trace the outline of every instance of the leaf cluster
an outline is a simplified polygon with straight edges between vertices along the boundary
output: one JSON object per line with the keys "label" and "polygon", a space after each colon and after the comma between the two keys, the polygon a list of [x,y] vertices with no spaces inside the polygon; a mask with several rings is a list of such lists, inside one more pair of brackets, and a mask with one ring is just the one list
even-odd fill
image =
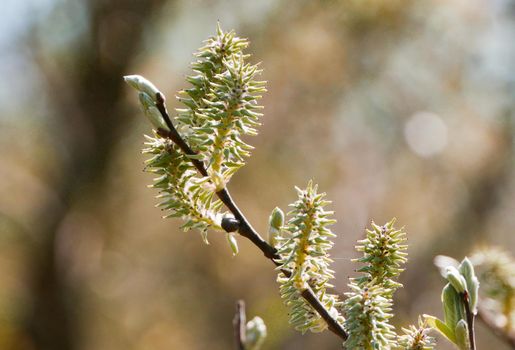
{"label": "leaf cluster", "polygon": [[469,325],[467,321],[467,309],[475,315],[477,306],[479,282],[475,274],[474,267],[469,259],[465,258],[457,267],[453,264],[446,267],[443,271],[444,276],[448,282],[443,288],[441,298],[444,311],[444,319],[443,321],[433,316],[425,316],[428,323],[431,327],[438,331],[461,350],[469,350],[471,345],[469,331]]}

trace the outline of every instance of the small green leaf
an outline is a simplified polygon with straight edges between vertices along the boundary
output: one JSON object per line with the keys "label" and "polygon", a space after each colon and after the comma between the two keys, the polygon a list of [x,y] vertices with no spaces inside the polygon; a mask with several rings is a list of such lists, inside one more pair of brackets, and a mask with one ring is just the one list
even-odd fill
{"label": "small green leaf", "polygon": [[469,350],[470,346],[468,334],[468,327],[466,321],[462,318],[457,324],[455,330],[456,341],[455,343],[458,347],[461,350]]}
{"label": "small green leaf", "polygon": [[454,333],[454,329],[449,328],[444,322],[437,318],[433,316],[427,315],[423,315],[423,316],[426,320],[428,325],[434,329],[438,331],[450,341],[453,343],[456,343],[456,338]]}
{"label": "small green leaf", "polygon": [[466,282],[469,299],[470,308],[475,315],[477,312],[477,304],[478,296],[479,282],[475,274],[474,268],[472,264],[466,256],[459,267],[459,270]]}
{"label": "small green leaf", "polygon": [[442,295],[442,301],[444,310],[445,322],[450,329],[454,329],[458,321],[463,318],[464,313],[464,309],[461,297],[452,285],[449,283],[443,288]]}
{"label": "small green leaf", "polygon": [[465,279],[455,267],[451,266],[448,266],[446,270],[447,272],[446,277],[447,279],[455,289],[458,293],[464,293],[467,289],[467,287]]}
{"label": "small green leaf", "polygon": [[238,254],[239,250],[236,238],[235,238],[234,234],[227,232],[226,235],[226,239],[232,251],[233,255],[234,256]]}

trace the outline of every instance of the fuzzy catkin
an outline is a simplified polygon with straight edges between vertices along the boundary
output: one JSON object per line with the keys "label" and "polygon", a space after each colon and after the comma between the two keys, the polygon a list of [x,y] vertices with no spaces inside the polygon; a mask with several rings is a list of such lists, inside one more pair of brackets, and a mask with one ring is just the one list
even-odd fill
{"label": "fuzzy catkin", "polygon": [[317,186],[310,181],[305,190],[297,188],[298,200],[291,204],[292,209],[289,214],[289,218],[282,236],[276,237],[278,249],[278,253],[281,257],[278,269],[289,271],[291,276],[287,277],[284,273],[279,272],[278,281],[280,285],[280,293],[285,303],[290,309],[290,322],[295,328],[303,333],[307,331],[318,332],[325,330],[328,326],[318,313],[301,297],[301,293],[308,288],[311,288],[321,303],[337,321],[343,322],[343,318],[339,313],[338,309],[341,304],[337,296],[327,293],[327,288],[333,287],[329,282],[334,276],[334,271],[330,269],[331,260],[329,256],[329,250],[333,245],[332,238],[335,236],[328,227],[336,221],[329,217],[334,213],[323,209],[329,202],[324,200],[325,194],[317,192]]}

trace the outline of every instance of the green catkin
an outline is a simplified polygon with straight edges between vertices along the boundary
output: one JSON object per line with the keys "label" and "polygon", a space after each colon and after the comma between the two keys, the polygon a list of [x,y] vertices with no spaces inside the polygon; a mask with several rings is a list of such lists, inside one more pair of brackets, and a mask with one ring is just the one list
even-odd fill
{"label": "green catkin", "polygon": [[318,332],[325,330],[328,326],[318,313],[301,297],[301,293],[309,287],[311,288],[321,303],[338,322],[343,323],[343,317],[338,313],[338,308],[341,304],[337,296],[327,293],[326,289],[333,286],[328,281],[334,277],[334,272],[329,268],[332,261],[329,257],[329,250],[333,245],[331,239],[335,236],[328,227],[335,222],[330,216],[334,213],[323,209],[329,202],[324,199],[325,193],[317,194],[317,186],[310,182],[305,190],[297,188],[298,200],[291,205],[292,211],[288,213],[289,219],[281,236],[276,237],[278,253],[282,258],[277,261],[280,265],[277,269],[290,271],[291,277],[279,272],[278,281],[280,285],[280,292],[285,303],[290,309],[290,322],[295,328],[303,333],[307,331]]}
{"label": "green catkin", "polygon": [[394,316],[391,312],[392,303],[388,296],[390,292],[379,285],[375,285],[373,281],[367,285],[360,286],[355,281],[349,284],[351,291],[346,294],[347,298],[344,303],[344,307],[346,314],[345,326],[348,333],[349,337],[345,344],[347,349],[362,350],[391,349],[395,342],[396,336],[393,326],[389,324],[389,319]]}
{"label": "green catkin", "polygon": [[364,285],[373,280],[392,293],[402,285],[395,280],[404,269],[401,267],[407,262],[407,245],[405,244],[406,238],[406,233],[401,229],[395,229],[394,226],[396,219],[392,219],[391,221],[382,226],[372,223],[372,229],[367,229],[366,234],[366,239],[358,241],[359,244],[356,246],[356,250],[363,253],[363,257],[353,260],[365,264],[356,271],[364,273],[361,277],[356,278],[356,282],[360,285]]}
{"label": "green catkin", "polygon": [[[242,137],[256,135],[262,108],[257,102],[265,90],[265,82],[256,79],[261,72],[258,66],[247,63],[249,55],[244,53],[249,44],[247,40],[237,37],[233,31],[225,32],[218,26],[216,34],[208,39],[195,55],[196,59],[192,64],[193,73],[186,78],[190,86],[179,92],[178,100],[184,105],[176,111],[173,123],[178,132],[195,154],[186,156],[171,140],[163,136],[172,129],[170,122],[161,113],[162,94],[149,80],[137,75],[125,76],[127,83],[136,89],[145,115],[155,129],[152,137],[148,136],[144,153],[150,156],[146,163],[145,170],[157,175],[151,187],[158,189],[159,208],[167,212],[166,217],[181,217],[184,221],[184,230],[199,229],[206,244],[208,230],[226,231],[226,237],[234,255],[238,252],[234,229],[223,228],[222,219],[232,217],[222,210],[223,203],[216,198],[216,193],[223,190],[235,172],[243,166],[253,147],[243,141]],[[286,218],[279,208],[273,210],[269,223],[269,243],[277,249],[278,279],[281,297],[290,310],[290,323],[301,332],[321,332],[328,328],[326,322],[302,296],[309,289],[333,319],[344,327],[348,335],[345,345],[347,349],[360,350],[398,349],[409,350],[429,350],[434,348],[434,340],[427,335],[428,329],[419,319],[419,325],[403,329],[404,334],[398,337],[389,321],[392,317],[392,300],[394,292],[402,286],[397,280],[407,259],[406,232],[394,228],[395,219],[380,227],[372,222],[372,228],[366,231],[366,238],[358,242],[356,249],[364,255],[354,261],[363,264],[358,270],[360,276],[350,279],[349,290],[343,303],[337,295],[328,293],[334,275],[329,254],[335,236],[328,227],[336,222],[331,217],[334,212],[323,209],[330,203],[324,199],[325,193],[317,193],[317,186],[310,181],[305,189],[296,188],[298,196]],[[464,273],[467,289],[478,291],[472,265],[467,261],[460,273]],[[430,317],[426,318],[441,327],[452,340],[455,332],[440,321]],[[208,176],[199,175],[191,159],[202,162]],[[262,332],[255,336],[257,349],[266,332],[262,326],[254,328]],[[465,284],[457,278],[452,273],[450,279],[458,288]],[[445,320],[454,325],[457,321],[448,314]],[[347,318],[342,317],[342,309]]]}
{"label": "green catkin", "polygon": [[395,280],[403,270],[402,266],[406,261],[407,251],[405,232],[394,228],[395,218],[389,222],[382,226],[372,223],[372,229],[366,230],[366,238],[358,242],[356,249],[363,253],[363,257],[353,260],[364,264],[357,271],[363,273],[359,277],[351,279],[349,286],[351,291],[346,294],[347,298],[344,303],[344,308],[346,316],[345,326],[350,338],[344,343],[348,348],[365,350],[378,349],[394,349],[397,345],[397,338],[394,327],[388,322],[392,316],[391,309],[393,293],[402,285]]}
{"label": "green catkin", "polygon": [[262,72],[257,66],[244,62],[248,56],[242,52],[249,45],[247,40],[237,37],[233,31],[225,32],[218,26],[216,35],[208,39],[195,55],[197,59],[192,65],[194,74],[187,77],[187,81],[191,83],[191,87],[180,92],[178,98],[186,108],[177,109],[177,127],[193,150],[199,153],[199,157],[205,164],[209,176],[200,182],[216,191],[223,189],[235,172],[243,166],[253,147],[241,140],[242,135],[257,135],[256,127],[260,125],[258,118],[263,115],[258,111],[263,108],[257,102],[261,97],[261,93],[266,91],[265,82],[254,79]]}
{"label": "green catkin", "polygon": [[[169,217],[180,217],[185,220],[184,229],[198,228],[207,244],[207,229],[221,230],[221,219],[226,213],[221,210],[222,202],[216,198],[216,193],[224,188],[234,173],[243,166],[252,148],[240,138],[245,135],[257,135],[261,107],[257,102],[265,88],[265,82],[255,80],[261,71],[257,66],[244,62],[249,57],[242,52],[248,45],[248,41],[237,37],[233,31],[225,32],[218,26],[216,34],[208,39],[195,55],[197,59],[192,64],[193,74],[185,79],[192,85],[179,93],[179,99],[185,107],[178,110],[173,122],[180,135],[196,154],[187,157],[161,133],[169,130],[157,107],[159,91],[152,83],[143,77],[134,75],[124,77],[128,84],[138,90],[141,104],[145,114],[156,130],[153,137],[149,137],[143,153],[153,155],[147,163],[146,170],[159,175],[152,186],[160,190],[160,208],[170,211]],[[204,177],[198,174],[191,163],[191,157],[202,162],[208,174]],[[231,234],[226,237],[234,254],[238,251],[235,237]]]}
{"label": "green catkin", "polygon": [[147,137],[146,147],[142,153],[152,155],[146,162],[145,170],[159,176],[154,179],[152,187],[159,190],[158,198],[160,202],[157,206],[162,209],[171,212],[164,217],[179,217],[184,220],[183,229],[188,230],[195,228],[200,230],[204,239],[207,229],[222,230],[220,226],[221,215],[212,210],[212,206],[217,206],[217,204],[210,201],[203,201],[198,196],[198,192],[192,191],[191,179],[195,176],[196,172],[191,163],[181,151],[170,140],[158,137]]}
{"label": "green catkin", "polygon": [[430,350],[434,349],[435,345],[435,339],[429,336],[428,334],[431,330],[419,316],[418,326],[411,325],[409,328],[402,328],[403,333],[398,339],[399,349],[404,350]]}

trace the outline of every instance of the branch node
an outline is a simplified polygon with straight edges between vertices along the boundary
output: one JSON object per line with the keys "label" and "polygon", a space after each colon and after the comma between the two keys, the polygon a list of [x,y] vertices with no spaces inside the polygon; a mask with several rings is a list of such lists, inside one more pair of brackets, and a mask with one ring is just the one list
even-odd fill
{"label": "branch node", "polygon": [[227,232],[235,232],[239,230],[240,226],[240,221],[231,216],[227,216],[222,219],[221,223],[221,227]]}

